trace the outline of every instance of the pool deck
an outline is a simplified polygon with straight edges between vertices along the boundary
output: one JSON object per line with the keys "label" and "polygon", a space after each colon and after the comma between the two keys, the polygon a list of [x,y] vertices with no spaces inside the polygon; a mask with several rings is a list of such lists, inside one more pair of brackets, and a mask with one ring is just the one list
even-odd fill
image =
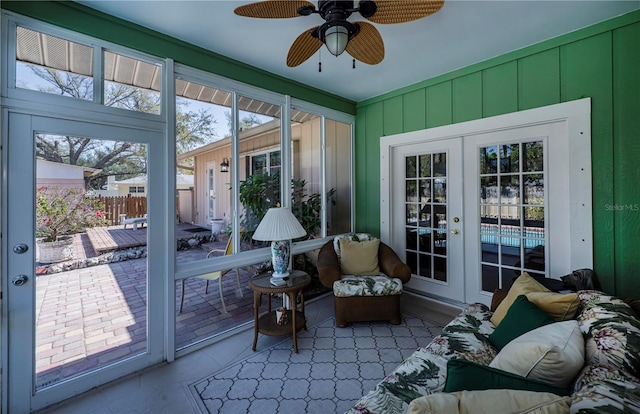
{"label": "pool deck", "polygon": [[[101,227],[87,229],[87,236],[95,253],[98,255],[105,252],[135,247],[144,246],[147,244],[147,227],[138,227],[138,229],[129,228],[125,228],[121,225],[117,226]],[[197,233],[209,233],[210,229],[202,228],[199,232],[197,226],[182,223],[178,223],[176,230],[176,239],[185,239]]]}

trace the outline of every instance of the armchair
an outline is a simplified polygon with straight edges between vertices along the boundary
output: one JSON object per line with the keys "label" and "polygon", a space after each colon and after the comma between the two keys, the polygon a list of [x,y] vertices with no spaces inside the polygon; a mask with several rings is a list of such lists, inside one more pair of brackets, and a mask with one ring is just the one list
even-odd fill
{"label": "armchair", "polygon": [[321,283],[326,287],[333,289],[336,321],[336,326],[345,327],[351,322],[385,320],[393,324],[401,324],[400,303],[400,298],[402,291],[402,284],[407,283],[411,277],[411,271],[408,265],[402,262],[395,252],[387,245],[381,242],[379,243],[377,256],[379,269],[382,274],[375,276],[361,276],[343,275],[340,260],[334,246],[334,241],[329,241],[321,249],[318,256],[317,266]]}

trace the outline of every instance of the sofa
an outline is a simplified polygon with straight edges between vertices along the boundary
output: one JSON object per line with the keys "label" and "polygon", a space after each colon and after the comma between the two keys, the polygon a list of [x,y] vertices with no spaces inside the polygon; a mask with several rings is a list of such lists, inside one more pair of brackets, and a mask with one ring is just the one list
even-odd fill
{"label": "sofa", "polygon": [[478,303],[469,305],[429,343],[418,349],[352,407],[347,414],[386,413],[578,413],[640,413],[640,321],[634,309],[639,309],[636,302],[608,295],[596,289],[565,293],[552,292],[524,272],[506,293],[495,295],[490,307]]}

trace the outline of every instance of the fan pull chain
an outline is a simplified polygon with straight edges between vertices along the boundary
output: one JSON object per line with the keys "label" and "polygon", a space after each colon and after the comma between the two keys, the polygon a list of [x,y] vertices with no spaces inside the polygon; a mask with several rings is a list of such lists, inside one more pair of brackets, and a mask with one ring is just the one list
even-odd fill
{"label": "fan pull chain", "polygon": [[319,66],[319,73],[322,72],[321,63],[321,51],[322,53],[321,48],[318,53],[319,59],[318,68]]}
{"label": "fan pull chain", "polygon": [[355,59],[353,59],[352,68],[355,69],[356,68]]}

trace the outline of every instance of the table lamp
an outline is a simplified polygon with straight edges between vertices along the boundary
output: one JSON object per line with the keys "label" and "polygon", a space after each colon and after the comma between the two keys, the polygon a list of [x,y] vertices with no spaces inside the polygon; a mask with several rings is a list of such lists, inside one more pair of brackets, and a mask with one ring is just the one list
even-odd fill
{"label": "table lamp", "polygon": [[269,209],[259,224],[252,237],[253,239],[261,241],[271,241],[271,250],[273,267],[274,271],[272,275],[272,279],[281,279],[289,275],[288,271],[290,255],[290,243],[291,239],[299,238],[307,234],[305,230],[298,221],[289,208],[278,207]]}

